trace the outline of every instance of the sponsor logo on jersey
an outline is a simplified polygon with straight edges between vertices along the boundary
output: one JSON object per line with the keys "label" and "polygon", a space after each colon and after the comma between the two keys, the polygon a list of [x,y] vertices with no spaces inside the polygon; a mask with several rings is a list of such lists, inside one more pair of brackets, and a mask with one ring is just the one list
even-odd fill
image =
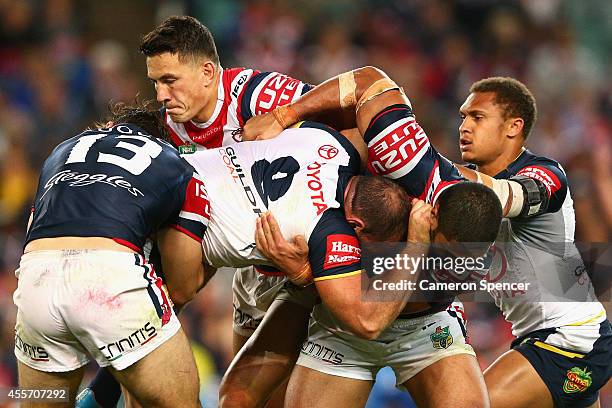
{"label": "sponsor logo on jersey", "polygon": [[320,178],[320,169],[322,165],[316,162],[307,166],[307,186],[311,192],[310,199],[314,208],[315,208],[317,212],[317,216],[321,215],[329,206],[325,203],[325,198],[323,192],[323,185]]}
{"label": "sponsor logo on jersey", "polygon": [[591,386],[592,382],[591,372],[588,372],[586,366],[583,370],[577,367],[574,367],[567,371],[565,380],[563,386],[563,391],[569,394],[587,391],[587,389]]}
{"label": "sponsor logo on jersey", "polygon": [[157,331],[153,325],[149,321],[141,328],[136,330],[128,336],[98,348],[108,361],[113,361],[123,356],[123,353],[145,344],[157,336]]}
{"label": "sponsor logo on jersey", "polygon": [[435,332],[430,335],[430,339],[435,349],[445,349],[449,347],[449,346],[453,344],[453,337],[448,326],[442,329],[439,325],[435,330]]}
{"label": "sponsor logo on jersey", "polygon": [[178,146],[179,154],[183,155],[186,154],[192,154],[196,152],[197,150],[197,148],[195,144],[187,144],[185,145]]}
{"label": "sponsor logo on jersey", "polygon": [[134,196],[145,196],[138,188],[132,186],[132,184],[121,176],[113,175],[115,176],[99,173],[95,174],[81,173],[71,170],[63,170],[52,176],[46,183],[44,187],[46,191],[41,197],[41,200],[51,188],[59,183],[67,183],[68,186],[73,187],[82,187],[91,185],[95,183],[103,183],[118,188],[124,189]]}
{"label": "sponsor logo on jersey", "polygon": [[185,123],[185,128],[187,133],[187,137],[195,143],[204,146],[208,146],[209,138],[213,138],[218,135],[223,133],[223,126],[212,126],[204,130],[189,122]]}
{"label": "sponsor logo on jersey", "polygon": [[254,189],[247,185],[248,180],[241,165],[238,160],[235,150],[230,146],[218,150],[222,160],[229,172],[235,183],[239,183],[241,185],[246,197],[250,204],[253,212],[258,215],[264,213],[258,206]]}
{"label": "sponsor logo on jersey", "polygon": [[332,159],[338,155],[339,151],[336,147],[335,147],[331,145],[322,145],[320,148],[319,146],[318,153],[321,158],[329,160]]}
{"label": "sponsor logo on jersey", "polygon": [[[406,174],[414,168],[426,152],[429,145],[429,141],[425,133],[412,116],[393,123],[377,136],[371,140],[368,146],[369,164],[375,173],[381,175],[389,175],[393,178],[397,178]],[[400,172],[394,176],[395,172]]]}
{"label": "sponsor logo on jersey", "polygon": [[300,81],[281,74],[273,74],[272,77],[266,78],[263,82],[260,90],[255,99],[255,109],[252,111],[257,115],[269,112],[275,107],[287,104],[293,100],[301,83]]}
{"label": "sponsor logo on jersey", "polygon": [[16,348],[28,356],[31,360],[41,362],[49,362],[49,355],[45,349],[40,346],[32,345],[26,342],[15,332],[15,348]]}
{"label": "sponsor logo on jersey", "polygon": [[243,138],[243,130],[242,128],[238,128],[231,131],[231,136],[233,140],[237,142],[241,142]]}
{"label": "sponsor logo on jersey", "polygon": [[241,75],[237,76],[232,82],[231,94],[234,98],[238,98],[241,92],[241,89],[245,83],[246,83],[253,71],[251,70],[247,70],[249,71],[244,71]]}
{"label": "sponsor logo on jersey", "polygon": [[304,342],[301,349],[302,353],[321,360],[328,363],[335,365],[340,365],[343,361],[344,355],[336,351],[318,343],[309,340]]}
{"label": "sponsor logo on jersey", "polygon": [[516,175],[520,175],[532,178],[543,182],[547,189],[550,196],[556,192],[561,188],[561,183],[557,176],[550,170],[544,167],[540,166],[528,166],[519,171]]}
{"label": "sponsor logo on jersey", "polygon": [[346,234],[332,234],[327,237],[327,243],[325,260],[324,265],[324,270],[330,269],[336,267],[353,264],[361,259],[361,250],[357,238]]}

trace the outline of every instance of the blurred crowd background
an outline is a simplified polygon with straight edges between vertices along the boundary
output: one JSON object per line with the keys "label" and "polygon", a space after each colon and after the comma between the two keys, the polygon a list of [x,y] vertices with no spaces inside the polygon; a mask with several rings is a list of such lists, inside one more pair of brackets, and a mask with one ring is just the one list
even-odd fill
{"label": "blurred crowd background", "polygon": [[[144,97],[154,97],[153,88],[146,78],[144,58],[137,52],[140,37],[168,15],[191,14],[213,30],[223,67],[241,66],[282,72],[315,84],[341,72],[364,65],[377,65],[406,89],[419,121],[439,151],[454,160],[459,160],[458,137],[459,109],[473,81],[492,75],[513,76],[525,82],[536,96],[540,115],[528,144],[533,151],[559,160],[567,171],[577,216],[576,240],[590,242],[610,242],[612,231],[612,45],[612,3],[608,0],[573,1],[569,0],[506,1],[496,0],[326,0],[274,1],[218,0],[186,1],[0,0],[0,387],[16,384],[16,364],[13,354],[15,309],[11,298],[17,282],[13,275],[21,254],[26,220],[42,162],[58,142],[74,135],[105,113],[109,101],[131,101],[137,93]],[[216,387],[231,358],[231,273],[219,273],[181,318],[192,338],[202,381],[202,396],[208,407],[216,405]],[[467,304],[472,341],[484,368],[506,350],[512,338],[507,324],[491,304]],[[406,399],[392,392],[394,379],[385,372],[380,377],[369,407],[410,406]],[[612,388],[603,393],[602,406],[612,406]]]}

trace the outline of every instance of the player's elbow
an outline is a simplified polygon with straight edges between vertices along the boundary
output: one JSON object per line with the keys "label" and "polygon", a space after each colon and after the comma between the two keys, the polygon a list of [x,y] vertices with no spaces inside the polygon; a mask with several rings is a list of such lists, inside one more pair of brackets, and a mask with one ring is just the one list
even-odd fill
{"label": "player's elbow", "polygon": [[203,267],[197,274],[195,279],[187,285],[186,282],[180,282],[183,284],[175,286],[168,282],[167,286],[171,299],[176,307],[180,309],[196,297],[196,295],[206,282],[205,271]]}
{"label": "player's elbow", "polygon": [[385,328],[386,327],[374,319],[368,318],[363,318],[359,317],[354,323],[350,329],[357,336],[367,340],[373,340],[379,337]]}
{"label": "player's elbow", "polygon": [[354,75],[359,78],[359,82],[362,82],[369,85],[383,78],[386,78],[387,76],[384,71],[380,69],[373,66],[365,66],[354,70]]}

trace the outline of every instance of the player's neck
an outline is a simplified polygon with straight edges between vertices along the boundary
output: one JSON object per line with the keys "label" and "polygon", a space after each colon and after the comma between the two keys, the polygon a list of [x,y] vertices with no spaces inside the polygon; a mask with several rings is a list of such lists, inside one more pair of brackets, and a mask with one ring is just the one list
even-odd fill
{"label": "player's neck", "polygon": [[521,144],[515,148],[506,150],[499,156],[495,160],[485,163],[479,164],[476,169],[480,172],[490,176],[494,176],[504,170],[513,162],[520,156],[525,149]]}
{"label": "player's neck", "polygon": [[217,104],[218,98],[218,89],[219,83],[221,76],[221,70],[219,69],[215,74],[215,76],[211,85],[207,90],[207,94],[206,96],[207,102],[203,108],[192,120],[193,121],[199,123],[204,123],[210,120],[215,110]]}

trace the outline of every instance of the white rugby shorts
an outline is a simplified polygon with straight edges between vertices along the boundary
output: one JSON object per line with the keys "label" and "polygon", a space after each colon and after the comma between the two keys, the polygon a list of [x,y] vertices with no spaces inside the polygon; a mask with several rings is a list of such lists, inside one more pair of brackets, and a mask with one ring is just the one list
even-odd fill
{"label": "white rugby shorts", "polygon": [[22,257],[16,275],[18,279],[18,287],[14,294],[14,302],[18,309],[15,330],[15,354],[19,361],[37,370],[48,372],[64,372],[74,370],[88,363],[91,354],[101,367],[110,366],[118,370],[124,369],[138,361],[176,334],[180,327],[165,287],[151,265],[139,254],[104,250],[50,250],[26,253]]}
{"label": "white rugby shorts", "polygon": [[266,312],[287,280],[285,276],[275,276],[265,275],[256,271],[254,266],[239,268],[235,272],[232,285],[234,314],[233,323],[233,331],[238,334],[245,337],[250,337],[260,324]]}
{"label": "white rugby shorts", "polygon": [[310,321],[308,339],[303,343],[297,364],[330,375],[361,380],[374,380],[378,371],[385,366],[390,366],[395,373],[398,387],[427,367],[444,358],[460,354],[475,355],[473,348],[468,343],[463,308],[461,302],[454,302],[448,309],[437,313],[410,319],[397,319],[375,340],[367,340],[360,338],[341,328],[330,312],[321,305],[316,306]]}

